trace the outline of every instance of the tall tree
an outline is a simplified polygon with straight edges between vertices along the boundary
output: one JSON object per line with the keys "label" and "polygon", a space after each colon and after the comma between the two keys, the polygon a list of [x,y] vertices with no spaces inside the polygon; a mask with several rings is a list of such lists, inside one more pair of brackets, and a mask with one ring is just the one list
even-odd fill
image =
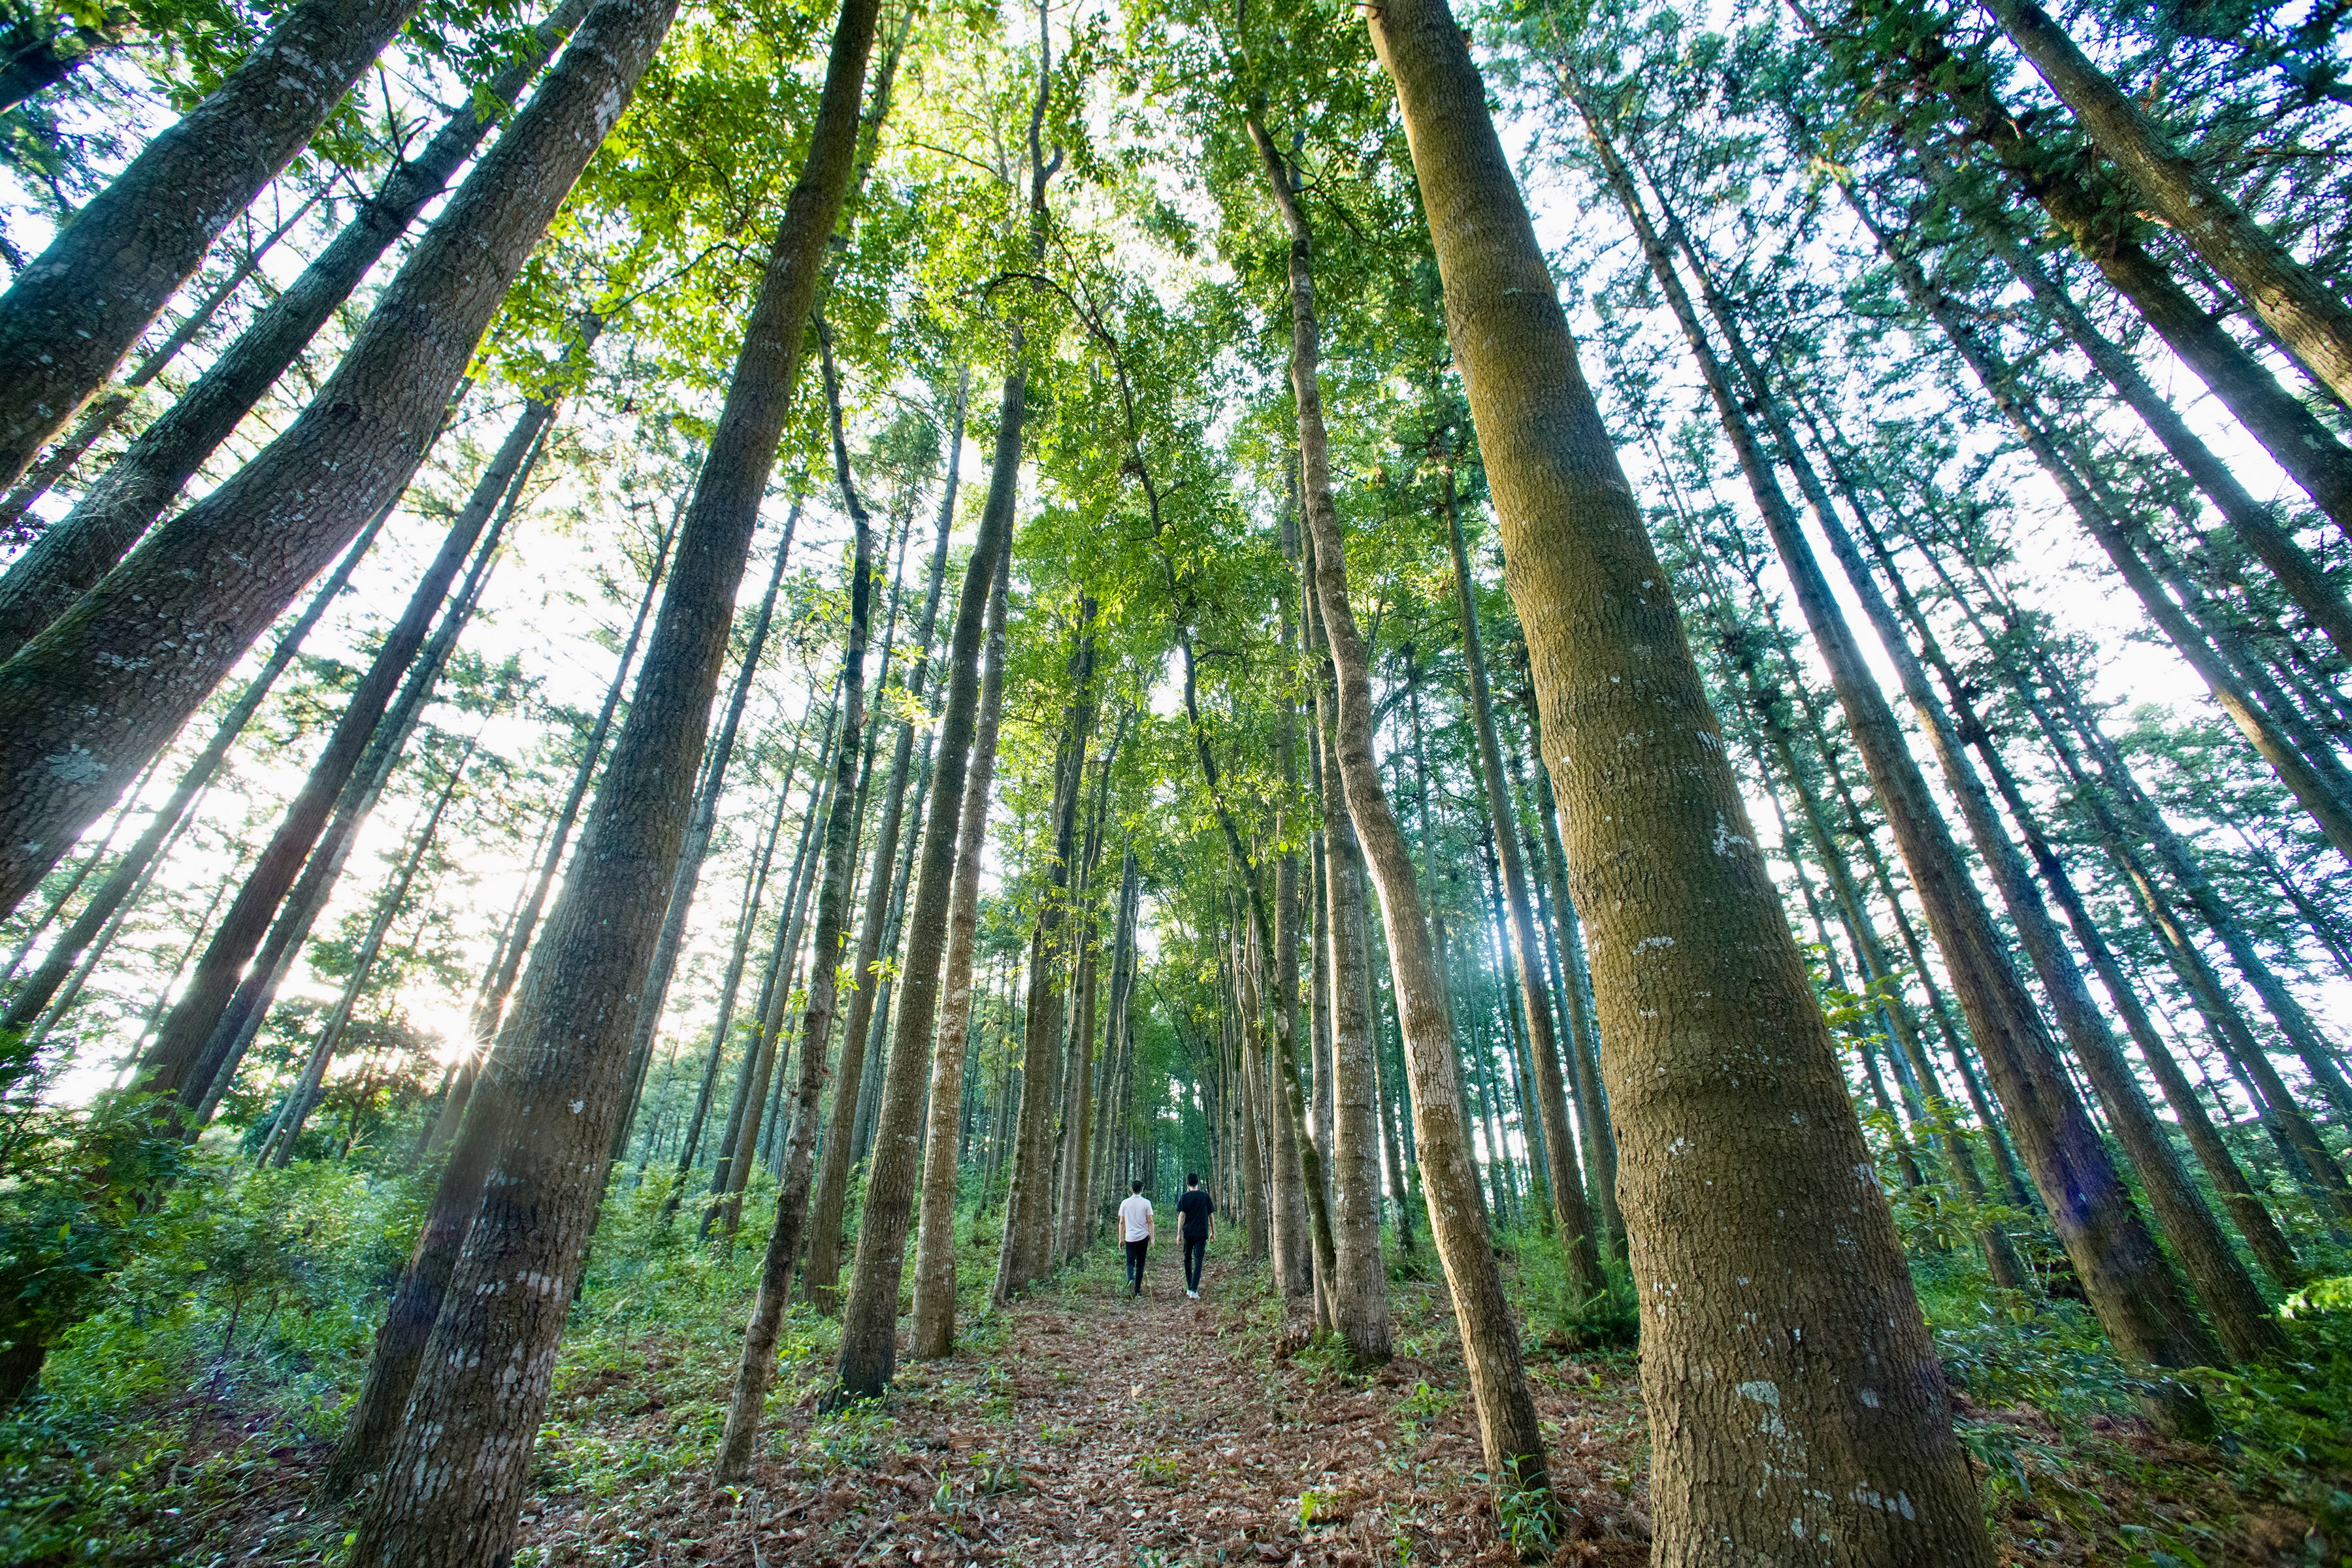
{"label": "tall tree", "polygon": [[[355,1568],[426,1562],[484,1568],[507,1555],[552,1372],[553,1352],[572,1294],[623,1096],[635,988],[657,932],[661,895],[673,876],[740,579],[786,416],[820,271],[849,187],[861,93],[878,8],[874,0],[844,0],[801,177],[788,195],[724,405],[679,532],[677,558],[637,689],[583,837],[583,874],[567,879],[498,1048],[502,1067],[493,1097],[478,1092],[462,1142],[478,1142],[472,1188],[480,1195],[409,1382],[405,1415],[352,1550]],[[593,43],[618,52],[628,34],[605,39],[599,23],[634,0],[603,0],[568,56]],[[538,1292],[481,1288],[525,1274],[551,1284]],[[647,50],[670,15],[662,0],[651,0]]]}
{"label": "tall tree", "polygon": [[[1571,891],[1588,919],[1644,1344],[1643,1392],[1653,1420],[1654,1551],[1669,1559],[1748,1552],[1778,1562],[1990,1563],[1990,1546],[1901,1252],[1797,949],[1780,911],[1654,553],[1578,363],[1577,353],[1464,37],[1443,0],[1393,0],[1369,21],[1399,96],[1444,285],[1447,323],[1495,493],[1509,584],[1528,637],[1547,753],[1564,811]],[[1403,868],[1369,834],[1396,960]],[[1349,776],[1351,808],[1377,777],[1360,763]],[[1811,1462],[1789,1467],[1783,1441],[1802,1441]],[[1433,1108],[1416,1062],[1417,1120]],[[1717,1222],[1703,1228],[1677,1221],[1700,1211]],[[1896,1494],[1908,1511],[1869,1506]],[[1737,1110],[1721,1099],[1735,1076]]]}

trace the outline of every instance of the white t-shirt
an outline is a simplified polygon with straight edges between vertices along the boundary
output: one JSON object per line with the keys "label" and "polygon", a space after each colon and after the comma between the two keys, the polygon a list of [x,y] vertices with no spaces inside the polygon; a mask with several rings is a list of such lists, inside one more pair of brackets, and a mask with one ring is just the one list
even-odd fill
{"label": "white t-shirt", "polygon": [[1150,1235],[1153,1206],[1147,1198],[1138,1194],[1130,1195],[1121,1203],[1118,1212],[1123,1223],[1123,1239],[1129,1242],[1146,1239]]}

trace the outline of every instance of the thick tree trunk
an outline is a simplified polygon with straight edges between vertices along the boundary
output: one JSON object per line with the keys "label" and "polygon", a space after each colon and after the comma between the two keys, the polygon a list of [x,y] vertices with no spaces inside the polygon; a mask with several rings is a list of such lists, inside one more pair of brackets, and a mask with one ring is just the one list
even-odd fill
{"label": "thick tree trunk", "polygon": [[0,660],[10,657],[121,561],[188,480],[263,396],[479,143],[501,110],[514,100],[585,13],[588,0],[566,0],[535,32],[527,53],[488,84],[436,133],[415,158],[402,161],[321,253],[221,353],[181,397],[133,438],[124,452],[0,579]]}
{"label": "thick tree trunk", "polygon": [[[1961,748],[1960,731],[1937,699],[1895,613],[1781,412],[1778,395],[1747,351],[1736,311],[1717,289],[1687,234],[1669,213],[1670,231],[1701,281],[1702,290],[1748,386],[1800,483],[1850,584],[1898,675],[2062,1026],[2145,1187],[2150,1205],[2233,1356],[2256,1360],[2275,1352],[2281,1342],[2264,1305],[2204,1202],[2192,1185],[2088,990],[2088,986],[1982,782]],[[1923,631],[1927,658],[1938,665],[1960,709],[1960,719],[2002,784],[2012,816],[2030,842],[2039,839],[2033,816],[1931,636]],[[2053,855],[2044,861],[2063,901],[2073,893]],[[2205,1359],[2201,1335],[2181,1342],[2179,1352]],[[1857,492],[1846,494],[1858,520],[1869,524]]]}
{"label": "thick tree trunk", "polygon": [[[130,374],[85,405],[69,435],[54,444],[0,501],[0,539],[13,536],[34,503],[78,464],[81,458],[132,408],[139,390],[152,384],[259,268],[268,252],[310,212],[325,193],[322,188],[303,200],[274,229],[257,240],[157,346],[144,354]],[[18,632],[19,615],[8,601],[10,580],[58,526],[51,523],[0,580],[0,628],[6,629],[0,642],[2,659],[38,626]]]}
{"label": "thick tree trunk", "polygon": [[919,1360],[952,1355],[955,1342],[956,1247],[954,1227],[960,1158],[946,1119],[961,1093],[972,1011],[972,969],[977,940],[981,860],[995,767],[1002,706],[1010,557],[1010,515],[1014,500],[1019,456],[1019,416],[1026,380],[1018,369],[1008,376],[1003,406],[1013,415],[1000,418],[997,447],[982,529],[988,532],[996,511],[1005,514],[989,607],[986,650],[970,761],[957,830],[957,852],[943,970],[945,998],[933,1047],[928,1138],[923,1166],[910,1353]]}
{"label": "thick tree trunk", "polygon": [[2261,316],[2294,356],[2347,406],[2352,406],[2352,309],[2175,147],[2137,102],[2120,89],[2034,0],[1984,0],[1987,8],[2052,89],[2065,102],[2095,144],[2148,197],[2157,214]]}
{"label": "thick tree trunk", "polygon": [[[933,1037],[944,975],[968,1005],[972,915],[976,910],[978,840],[984,816],[993,752],[972,772],[982,700],[980,656],[1003,556],[1009,553],[1019,421],[1014,416],[1010,444],[1000,417],[997,468],[961,589],[948,651],[946,700],[938,734],[937,769],[921,839],[920,865],[908,921],[895,1032],[888,1054],[851,1286],[845,1307],[835,1397],[848,1399],[879,1397],[895,1373],[898,1304],[916,1182],[923,1165],[924,1098],[928,1087],[932,1101],[930,1137],[947,1154],[952,1182],[952,1117],[959,1082],[941,1089],[940,1078],[961,1080],[961,1040],[957,1038],[952,1070],[943,1068]],[[953,1270],[951,1237],[947,1273],[947,1327],[951,1339]],[[1001,618],[991,677],[1001,693]],[[1017,371],[1007,382],[1007,405],[1019,395],[1022,379]],[[959,887],[959,868],[969,861],[970,899]],[[961,975],[949,963],[961,947]],[[973,841],[967,850],[960,840],[969,826]],[[966,784],[974,779],[980,787],[976,800]]]}
{"label": "thick tree trunk", "polygon": [[[494,1130],[478,1205],[409,1390],[406,1413],[351,1554],[355,1568],[430,1562],[451,1568],[486,1568],[507,1554],[553,1370],[554,1348],[571,1302],[624,1093],[635,998],[685,832],[691,789],[749,545],[789,406],[803,328],[849,184],[860,94],[877,9],[872,0],[845,0],[802,177],[789,195],[730,389],[681,529],[677,562],[637,689],[583,838],[583,874],[569,879],[531,959],[514,1017],[503,1033],[494,1096],[476,1095],[475,1120]],[[629,0],[603,0],[533,108],[562,81],[573,54],[608,50],[625,89],[670,15],[662,0],[636,12]],[[852,615],[862,623],[863,559]],[[773,1338],[757,1359],[763,1382]]]}
{"label": "thick tree trunk", "polygon": [[[1991,1548],[1903,1258],[1802,964],[1756,845],[1660,568],[1577,363],[1575,348],[1464,39],[1441,0],[1391,0],[1370,19],[1375,45],[1395,79],[1445,287],[1448,328],[1494,487],[1510,585],[1528,635],[1549,765],[1566,813],[1571,890],[1588,918],[1643,1331],[1644,1398],[1653,1419],[1654,1552],[1664,1561],[1989,1563]],[[1366,834],[1398,933],[1390,882],[1411,883]]]}
{"label": "thick tree trunk", "polygon": [[0,488],[15,484],[44,442],[69,420],[195,269],[222,231],[306,144],[352,83],[415,12],[418,0],[305,0],[278,20],[257,49],[201,103],[153,140],[106,188],[88,203],[0,299]]}
{"label": "thick tree trunk", "polygon": [[351,548],[295,622],[282,635],[267,660],[247,684],[139,838],[125,851],[44,959],[12,994],[0,1028],[24,1027],[37,1018],[80,957],[154,863],[166,839],[177,831],[283,670],[290,664],[309,634],[341,592],[383,524],[388,513],[380,513]]}
{"label": "thick tree trunk", "polygon": [[[122,564],[0,668],[0,910],[9,909],[197,705],[272,617],[406,485],[492,312],[571,185],[621,112],[673,11],[662,0],[625,5],[607,0],[495,145],[478,163],[383,293],[351,348],[301,416],[233,478],[152,532]],[[84,759],[68,770],[39,762],[56,754]],[[158,647],[185,650],[168,661],[149,657]]]}

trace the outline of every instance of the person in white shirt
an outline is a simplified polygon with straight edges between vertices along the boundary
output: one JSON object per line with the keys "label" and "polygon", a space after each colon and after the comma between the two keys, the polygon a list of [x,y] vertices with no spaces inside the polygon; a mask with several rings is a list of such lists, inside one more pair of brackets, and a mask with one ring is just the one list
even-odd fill
{"label": "person in white shirt", "polygon": [[1130,1195],[1120,1204],[1118,1213],[1126,1255],[1127,1273],[1134,1296],[1140,1297],[1146,1259],[1153,1233],[1153,1205],[1141,1194],[1142,1183],[1139,1180],[1130,1183]]}

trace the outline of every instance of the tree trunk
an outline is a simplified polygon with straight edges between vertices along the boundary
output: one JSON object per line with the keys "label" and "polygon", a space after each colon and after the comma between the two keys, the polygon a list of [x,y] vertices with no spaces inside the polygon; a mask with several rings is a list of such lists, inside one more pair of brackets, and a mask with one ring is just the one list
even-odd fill
{"label": "tree trunk", "polygon": [[[843,731],[835,753],[805,1004],[801,1026],[801,1068],[792,1099],[793,1116],[781,1157],[775,1220],[764,1252],[760,1283],[735,1379],[713,1476],[723,1484],[740,1479],[750,1468],[794,1267],[805,1231],[820,1102],[827,1065],[827,1046],[837,995],[856,840],[856,787],[865,712],[864,668],[869,634],[873,545],[869,519],[850,481],[846,451],[836,412],[831,419],[835,458],[855,531],[849,619],[844,651],[841,705]],[[870,36],[877,0],[849,0],[837,33],[832,70],[840,73],[846,50],[840,40]],[[813,265],[825,231],[811,229],[805,237],[807,258]],[[851,34],[852,5],[857,6],[858,33]],[[828,386],[828,410],[838,410],[838,399]],[[823,360],[828,382],[832,375],[829,349]],[[828,78],[829,107],[837,79]]]}
{"label": "tree trunk", "polygon": [[[895,1373],[897,1317],[906,1242],[918,1174],[923,1173],[924,1100],[928,1086],[931,1102],[929,1138],[947,1162],[949,1230],[952,1231],[953,1116],[960,1092],[962,1028],[956,1025],[952,1067],[934,1037],[943,976],[968,1008],[979,849],[993,761],[993,713],[984,759],[976,756],[983,699],[980,663],[984,630],[992,645],[990,679],[1001,697],[1002,618],[991,614],[1003,558],[1010,554],[1023,378],[1018,371],[1008,377],[996,458],[981,529],[963,576],[948,651],[946,700],[938,736],[937,768],[921,838],[920,866],[908,920],[894,1037],[888,1054],[852,1280],[844,1312],[835,1398],[878,1398]],[[953,1279],[952,1237],[947,1236],[945,1337],[952,1336]],[[923,1353],[921,1327],[939,1325],[936,1300],[929,1326],[921,1317],[919,1265],[917,1353]]]}
{"label": "tree trunk", "polygon": [[1086,751],[1095,715],[1095,601],[1082,596],[1078,637],[1066,668],[1072,695],[1064,709],[1050,817],[1052,846],[1032,942],[1021,1066],[1023,1088],[1012,1152],[1013,1165],[993,1296],[999,1302],[1024,1291],[1050,1268],[1053,1236],[1054,1117],[1058,1101],[1056,1068],[1066,1006],[1059,967],[1066,941],[1066,908],[1076,847],[1076,828]]}
{"label": "tree trunk", "polygon": [[2095,185],[2052,158],[2032,133],[2026,118],[2011,112],[1973,68],[1954,58],[1940,28],[1936,36],[1911,38],[1897,67],[1932,93],[1947,94],[1953,111],[2027,194],[2037,200],[2064,234],[2329,518],[2342,530],[2352,531],[2352,447],[2347,447],[2186,290],[2144,245],[2148,230],[2125,194]]}
{"label": "tree trunk", "polygon": [[[1337,758],[1338,722],[1336,678],[1325,673],[1316,681],[1316,705],[1325,765],[1320,769],[1325,830],[1330,1010],[1333,1026],[1329,1059],[1332,1120],[1328,1142],[1334,1263],[1329,1291],[1335,1329],[1359,1363],[1381,1363],[1391,1354],[1391,1337],[1381,1237],[1381,1141],[1378,1104],[1377,1024],[1370,1008],[1364,856],[1348,804]],[[1302,464],[1308,483],[1326,486],[1321,506],[1329,507],[1327,462]],[[1312,593],[1317,552],[1311,542],[1303,561]],[[1322,447],[1319,416],[1314,435]],[[1302,450],[1307,433],[1302,413]],[[1310,650],[1319,639],[1310,633]]]}
{"label": "tree trunk", "polygon": [[1454,475],[1449,468],[1444,479],[1455,587],[1456,611],[1463,636],[1470,703],[1508,919],[1508,936],[1516,953],[1535,1073],[1535,1091],[1551,1197],[1572,1287],[1586,1297],[1603,1293],[1608,1287],[1601,1268],[1567,1108],[1560,1058],[1510,801],[1496,734],[1465,544],[1455,506]]}
{"label": "tree trunk", "polygon": [[318,1033],[303,1074],[287,1099],[257,1158],[257,1165],[288,1166],[306,1120],[317,1104],[326,1068],[341,1041],[353,1008],[404,902],[478,741],[478,732],[453,764],[425,821],[414,835],[391,886],[381,895],[369,928],[354,954],[351,973]]}
{"label": "tree trunk", "polygon": [[610,1163],[619,1163],[634,1123],[653,1047],[718,814],[742,716],[757,680],[801,509],[795,499],[779,539],[770,581],[762,595],[719,730],[707,747],[689,818],[647,972],[637,992],[625,1106],[617,1126]]}
{"label": "tree trunk", "polygon": [[156,860],[164,840],[177,831],[275,683],[321,616],[346,586],[359,560],[368,552],[389,511],[379,514],[352,546],[296,621],[282,634],[268,658],[250,680],[142,835],[121,858],[37,969],[19,984],[0,1019],[0,1028],[24,1027],[38,1016],[76,963]]}
{"label": "tree trunk", "polygon": [[[1754,400],[1798,479],[1858,601],[1895,664],[1900,683],[1934,751],[2061,1025],[2147,1191],[2151,1207],[2233,1356],[2257,1360],[2275,1352],[2282,1342],[2264,1305],[2200,1195],[2194,1189],[2088,990],[2088,986],[1983,784],[1962,749],[1960,731],[1937,699],[1893,609],[1782,415],[1777,395],[1746,349],[1736,311],[1717,289],[1687,233],[1669,212],[1670,232],[1691,265]],[[2034,818],[1936,643],[1922,626],[1928,658],[1943,669],[1967,732],[1971,733],[2004,790],[2012,816],[2031,843],[2039,840]],[[2195,1364],[2209,1364],[2211,1346],[2200,1333],[2176,1347]],[[2072,899],[2072,889],[2053,855],[2043,863],[2063,902]],[[1868,527],[1858,492],[1848,490],[1848,503]]]}
{"label": "tree trunk", "polygon": [[[2060,281],[2017,240],[2002,213],[1971,213],[1971,226],[2049,313],[2215,507],[2242,542],[2272,570],[2279,584],[2341,655],[2352,659],[2352,607],[2319,565],[2186,423],[2123,348],[2106,337],[2076,304]],[[1950,195],[1958,185],[1953,171],[1930,151],[1922,150],[1922,166],[1936,187]]]}
{"label": "tree trunk", "polygon": [[[428,1561],[452,1568],[485,1568],[508,1553],[550,1383],[624,1094],[635,999],[685,833],[694,777],[749,547],[789,405],[802,338],[825,251],[848,191],[861,88],[874,29],[875,0],[845,0],[802,177],[789,195],[729,391],[681,528],[677,563],[633,702],[582,840],[582,874],[568,880],[530,963],[488,1098],[478,1091],[473,1117],[492,1146],[478,1206],[416,1367],[403,1421],[351,1554],[353,1568]],[[533,108],[563,79],[572,57],[593,47],[613,52],[625,87],[670,15],[664,0],[603,0]],[[862,657],[863,553],[853,595],[853,652]],[[524,1277],[546,1283],[528,1291],[500,1286]],[[758,1358],[764,1375],[772,1337]]]}
{"label": "tree trunk", "polygon": [[2139,105],[2097,68],[2035,0],[1986,0],[1987,8],[2053,91],[2067,104],[2094,143],[2148,197],[2158,216],[2245,300],[2294,356],[2345,405],[2352,407],[2352,309],[2181,153]]}
{"label": "tree trunk", "polygon": [[[1445,288],[1448,327],[1496,498],[1508,582],[1528,635],[1549,765],[1565,811],[1572,894],[1588,918],[1643,1331],[1644,1400],[1653,1418],[1654,1552],[1661,1559],[1989,1563],[1991,1547],[1903,1257],[1798,951],[1780,912],[1654,552],[1580,369],[1558,296],[1492,124],[1469,48],[1442,2],[1391,0],[1370,25],[1398,91]],[[1368,831],[1397,950],[1392,883],[1411,886],[1400,848],[1391,868]],[[1418,1093],[1417,1115],[1442,1109]]]}
{"label": "tree trunk", "polygon": [[[168,739],[272,617],[406,485],[488,321],[572,182],[623,110],[672,12],[664,0],[606,1],[495,145],[478,163],[384,290],[351,348],[300,416],[232,478],[149,534],[131,557],[0,668],[0,910],[10,910],[126,779]],[[37,760],[62,753],[85,760],[71,770],[49,767]],[[169,661],[150,658],[157,647],[186,650]]]}
{"label": "tree trunk", "polygon": [[[1593,1050],[1594,1036],[1588,1000],[1589,984],[1580,921],[1570,899],[1549,772],[1538,763],[1532,770],[1535,782],[1534,814],[1540,823],[1544,879],[1538,891],[1547,892],[1549,908],[1542,912],[1557,932],[1561,989],[1568,1028],[1565,1047],[1573,1076],[1587,1168],[1599,1211],[1599,1229],[1612,1256],[1622,1261],[1627,1255],[1627,1237],[1617,1191],[1615,1137]],[[1522,703],[1529,722],[1529,743],[1539,759],[1541,748],[1538,702],[1531,685],[1522,689]],[[1510,763],[1515,780],[1519,777],[1519,759],[1515,752]]]}
{"label": "tree trunk", "polygon": [[946,1357],[954,1351],[956,1271],[954,1230],[959,1164],[955,1141],[948,1135],[948,1110],[961,1096],[972,1011],[972,968],[977,939],[981,859],[995,766],[1002,703],[1010,557],[1010,519],[1017,484],[1020,418],[1026,380],[1017,366],[1007,377],[982,534],[996,527],[1002,535],[989,605],[986,647],[970,761],[957,829],[957,847],[943,969],[945,1000],[933,1047],[929,1101],[929,1126],[923,1166],[910,1353],[919,1360]]}
{"label": "tree trunk", "polygon": [[402,161],[321,253],[230,342],[179,399],[136,437],[123,452],[0,578],[0,658],[4,660],[61,615],[124,558],[184,485],[299,356],[323,324],[476,149],[500,112],[516,99],[585,13],[588,0],[565,0],[534,33],[525,56],[482,87],[414,159]]}
{"label": "tree trunk", "polygon": [[[16,533],[33,504],[77,465],[82,457],[133,406],[139,390],[152,384],[256,271],[269,250],[307,216],[326,193],[320,189],[306,198],[269,233],[260,237],[155,348],[144,354],[130,374],[85,405],[69,435],[52,446],[0,502],[0,539]],[[8,639],[0,642],[2,659],[30,632],[17,630],[20,616],[7,601],[8,579],[0,576],[0,626],[5,626]],[[56,531],[56,523],[42,529],[34,546],[10,564],[9,577]]]}
{"label": "tree trunk", "polygon": [[[1588,116],[1596,150],[1688,340],[1823,659],[1969,1019],[1969,1024],[2065,1251],[2100,1321],[2122,1356],[2163,1366],[2210,1365],[2220,1349],[2196,1318],[2084,1110],[1916,764],[1811,552],[1796,515],[1761,452],[1726,368],[1716,356],[1666,251],[1598,121]],[[1900,667],[1908,651],[1899,639],[1891,652]]]}
{"label": "tree trunk", "polygon": [[[856,952],[850,975],[854,988],[847,1010],[831,1117],[827,1128],[811,1217],[803,1285],[810,1305],[826,1316],[837,1311],[842,1233],[863,1092],[867,1076],[868,1040],[884,977],[879,967],[894,903],[895,879],[912,763],[914,723],[903,718],[897,726],[891,764],[874,843]],[[953,514],[954,484],[947,484],[928,579],[924,607],[915,639],[916,657],[903,686],[909,701],[921,701],[942,590]]]}
{"label": "tree trunk", "polygon": [[351,86],[417,9],[417,0],[305,0],[278,21],[255,51],[194,109],[155,138],[18,276],[0,301],[0,487],[13,485],[45,443],[104,382],[229,224],[306,144]]}

